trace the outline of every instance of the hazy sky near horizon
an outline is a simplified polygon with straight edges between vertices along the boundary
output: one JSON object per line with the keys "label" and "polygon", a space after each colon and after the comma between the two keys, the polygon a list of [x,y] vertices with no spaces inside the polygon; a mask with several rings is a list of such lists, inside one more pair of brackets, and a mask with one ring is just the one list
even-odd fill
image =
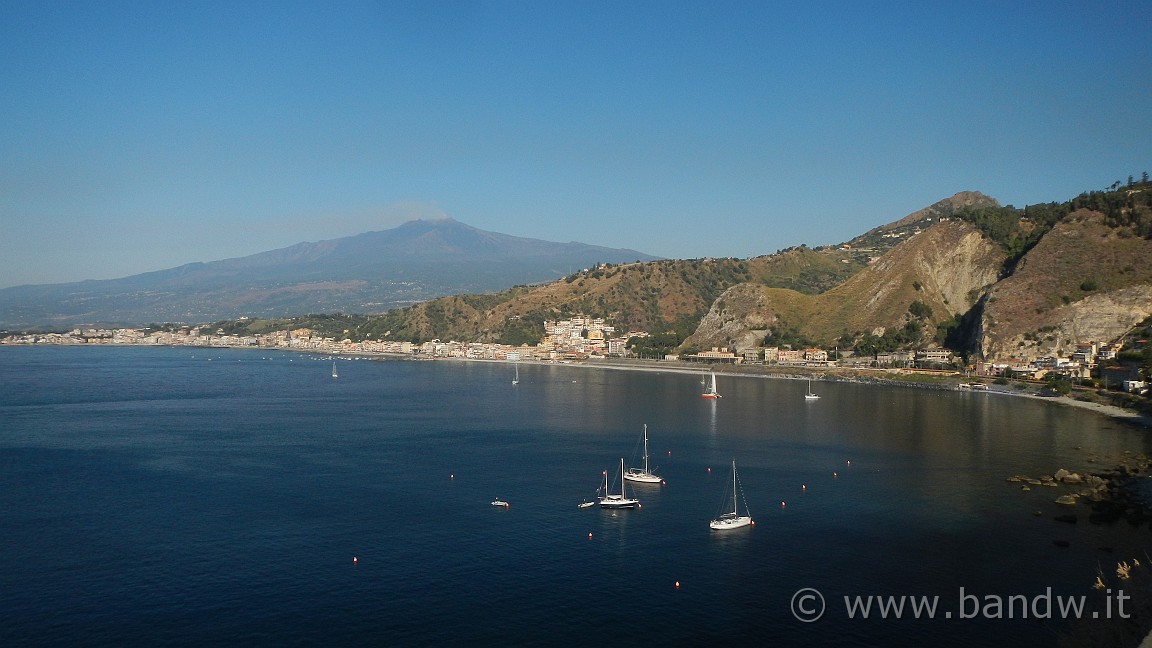
{"label": "hazy sky near horizon", "polygon": [[178,2],[0,0],[0,286],[111,278],[394,227],[410,219],[448,216],[478,228],[525,237],[630,248],[665,257],[757,256],[795,245],[839,243],[963,190],[981,191],[1009,205],[1061,201],[1152,169],[1152,14],[1146,1],[938,2],[423,2]]}

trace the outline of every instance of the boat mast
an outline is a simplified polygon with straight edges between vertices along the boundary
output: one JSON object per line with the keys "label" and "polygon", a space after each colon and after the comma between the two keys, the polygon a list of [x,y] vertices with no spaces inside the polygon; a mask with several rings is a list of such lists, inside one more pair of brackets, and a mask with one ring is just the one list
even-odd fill
{"label": "boat mast", "polygon": [[649,475],[648,452],[648,442],[646,434],[646,424],[644,424],[644,471],[645,475]]}
{"label": "boat mast", "polygon": [[734,516],[738,517],[737,496],[737,479],[734,459],[732,462],[733,486],[733,512]]}

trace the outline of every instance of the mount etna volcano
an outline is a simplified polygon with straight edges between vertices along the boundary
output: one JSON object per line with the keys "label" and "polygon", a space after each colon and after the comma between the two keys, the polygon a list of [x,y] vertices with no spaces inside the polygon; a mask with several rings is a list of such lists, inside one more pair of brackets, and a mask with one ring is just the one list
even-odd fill
{"label": "mount etna volcano", "polygon": [[576,242],[558,243],[487,232],[450,219],[411,221],[390,230],[368,232],[354,236],[297,245],[238,258],[193,264],[116,279],[45,285],[29,285],[0,289],[0,327],[63,327],[104,324],[140,324],[164,322],[201,322],[245,316],[268,317],[330,312],[377,313],[446,295],[497,291],[516,285],[554,280],[598,263],[618,263],[653,260],[657,257],[632,250],[601,247]]}

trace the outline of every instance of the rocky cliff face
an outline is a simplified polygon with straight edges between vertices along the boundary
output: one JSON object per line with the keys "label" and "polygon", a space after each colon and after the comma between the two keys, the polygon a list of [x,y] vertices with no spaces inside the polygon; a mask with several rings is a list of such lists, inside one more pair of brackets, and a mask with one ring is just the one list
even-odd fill
{"label": "rocky cliff face", "polygon": [[831,344],[845,333],[882,333],[885,328],[903,325],[910,317],[909,308],[914,301],[922,302],[933,311],[927,323],[932,325],[968,311],[978,300],[984,288],[996,282],[1005,257],[1002,251],[966,222],[945,219],[927,226],[842,284],[820,295],[808,296],[793,291],[743,283],[726,291],[715,303],[686,344],[697,347],[734,346],[738,349],[758,346],[768,329],[776,326],[794,327],[805,336],[822,344]]}
{"label": "rocky cliff face", "polygon": [[989,293],[980,328],[981,346],[985,360],[992,362],[1010,362],[1014,359],[1069,354],[1076,342],[1113,341],[1152,313],[1152,241],[1106,225],[1102,215],[1082,210],[1059,223],[1020,261],[1013,275],[996,284]]}

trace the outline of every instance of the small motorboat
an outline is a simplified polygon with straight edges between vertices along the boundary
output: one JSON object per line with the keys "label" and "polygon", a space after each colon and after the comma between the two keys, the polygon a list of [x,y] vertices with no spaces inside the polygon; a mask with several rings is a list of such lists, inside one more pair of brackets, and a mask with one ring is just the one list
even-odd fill
{"label": "small motorboat", "polygon": [[509,502],[500,499],[496,499],[491,502],[491,506],[508,508],[510,506]]}

